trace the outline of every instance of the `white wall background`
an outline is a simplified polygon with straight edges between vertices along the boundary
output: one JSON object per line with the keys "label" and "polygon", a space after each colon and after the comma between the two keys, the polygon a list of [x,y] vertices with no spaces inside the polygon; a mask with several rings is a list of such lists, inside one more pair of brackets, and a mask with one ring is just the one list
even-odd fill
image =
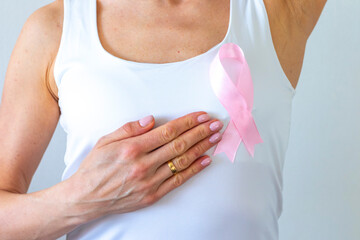
{"label": "white wall background", "polygon": [[[280,219],[280,240],[360,240],[360,234],[360,49],[360,0],[329,0],[315,30],[308,41],[303,69],[294,99],[293,118],[288,152],[284,169],[284,204],[283,213]],[[39,7],[51,2],[50,0],[0,0],[0,92],[2,92],[7,65],[13,48],[22,27],[28,16]],[[29,192],[33,192],[47,188],[61,181],[61,174],[65,167],[63,161],[66,137],[59,124],[41,162],[33,178]]]}
{"label": "white wall background", "polygon": [[293,119],[289,145],[284,170],[284,202],[283,213],[280,219],[280,232],[281,240],[360,240],[360,234],[360,0],[329,0],[322,15],[308,42],[300,82],[297,88],[297,95],[294,99]]}

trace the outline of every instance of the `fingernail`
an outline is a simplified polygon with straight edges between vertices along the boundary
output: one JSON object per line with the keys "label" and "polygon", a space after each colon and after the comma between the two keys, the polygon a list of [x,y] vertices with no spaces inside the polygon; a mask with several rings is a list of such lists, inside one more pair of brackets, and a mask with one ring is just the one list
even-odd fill
{"label": "fingernail", "polygon": [[203,114],[199,116],[198,117],[198,121],[201,122],[199,123],[204,122],[210,119],[210,116],[207,114]]}
{"label": "fingernail", "polygon": [[201,164],[202,166],[206,166],[210,164],[211,163],[211,159],[209,158],[205,158],[207,159],[202,160]]}
{"label": "fingernail", "polygon": [[222,123],[220,121],[216,121],[210,124],[210,129],[213,131],[215,131],[221,128],[219,127],[222,127]]}
{"label": "fingernail", "polygon": [[139,124],[143,127],[144,127],[151,123],[153,119],[153,117],[154,116],[151,115],[147,116],[143,118],[140,120],[139,119]]}
{"label": "fingernail", "polygon": [[214,134],[210,137],[209,141],[212,143],[214,143],[220,139],[221,136],[222,135],[218,132]]}

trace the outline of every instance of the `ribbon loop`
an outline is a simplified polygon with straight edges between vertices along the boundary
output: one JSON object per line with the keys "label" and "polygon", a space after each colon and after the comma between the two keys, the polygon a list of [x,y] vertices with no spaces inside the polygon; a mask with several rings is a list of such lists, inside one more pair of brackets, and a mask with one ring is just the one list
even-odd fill
{"label": "ribbon loop", "polygon": [[210,70],[210,79],[212,88],[218,98],[229,114],[231,118],[229,123],[223,134],[221,141],[217,145],[213,156],[223,151],[227,156],[233,163],[239,144],[243,141],[247,150],[252,157],[254,157],[254,152],[255,144],[263,142],[257,128],[251,112],[253,105],[253,84],[249,67],[242,50],[239,46],[233,43],[227,43],[222,45],[211,65]]}

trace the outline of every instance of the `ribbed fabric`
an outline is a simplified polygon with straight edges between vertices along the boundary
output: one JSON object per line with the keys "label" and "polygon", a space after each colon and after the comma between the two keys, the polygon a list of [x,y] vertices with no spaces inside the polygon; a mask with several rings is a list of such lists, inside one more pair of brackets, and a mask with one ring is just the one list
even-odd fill
{"label": "ribbed fabric", "polygon": [[[229,122],[230,117],[211,89],[208,72],[210,64],[222,44],[230,42],[238,44],[243,50],[251,71],[254,87],[254,105],[252,113],[263,142],[255,146],[255,155],[254,160],[248,153],[243,143],[239,146],[234,163],[231,163],[224,153],[212,157],[213,161],[211,165],[179,187],[167,194],[153,205],[130,213],[107,215],[79,226],[67,235],[67,239],[155,240],[278,240],[278,219],[282,210],[282,171],[288,143],[291,117],[292,101],[295,91],[283,72],[273,46],[265,7],[262,0],[231,0],[230,24],[224,40],[201,55],[182,61],[160,64],[128,61],[111,55],[102,46],[99,40],[96,22],[96,0],[64,0],[64,21],[62,38],[54,69],[55,79],[58,88],[59,104],[61,110],[60,123],[67,135],[67,141],[65,159],[66,168],[63,173],[62,180],[66,179],[76,172],[81,162],[87,155],[100,137],[114,131],[127,122],[136,120],[150,114],[154,115],[156,123],[155,127],[194,111],[206,111],[213,117],[221,119],[224,123],[223,132]],[[211,156],[215,147],[204,153]]]}

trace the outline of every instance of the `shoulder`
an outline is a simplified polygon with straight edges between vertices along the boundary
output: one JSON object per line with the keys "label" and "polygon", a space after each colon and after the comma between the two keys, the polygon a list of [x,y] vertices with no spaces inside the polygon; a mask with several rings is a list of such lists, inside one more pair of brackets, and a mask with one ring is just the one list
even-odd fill
{"label": "shoulder", "polygon": [[56,93],[57,89],[52,76],[53,65],[57,54],[61,39],[63,20],[63,0],[57,0],[34,11],[27,19],[23,26],[16,44],[14,51],[17,51],[25,58],[24,54],[26,53],[28,59],[36,60],[33,66],[37,71],[46,85],[49,92],[57,102],[58,98]]}
{"label": "shoulder", "polygon": [[63,0],[57,0],[53,2],[38,9],[31,14],[27,19],[22,29],[20,37],[22,37],[22,35],[26,35],[28,41],[33,41],[35,47],[40,46],[44,43],[50,44],[61,34],[63,13]]}
{"label": "shoulder", "polygon": [[270,15],[275,16],[276,20],[280,22],[284,29],[286,27],[286,31],[295,35],[304,37],[306,39],[310,36],[318,20],[327,1],[328,0],[263,0],[265,4]]}
{"label": "shoulder", "polygon": [[62,29],[63,9],[63,0],[57,0],[36,10],[28,17],[22,28],[16,44],[17,50],[22,50],[29,54],[36,55],[41,59],[48,61],[55,53],[60,41]]}
{"label": "shoulder", "polygon": [[[36,10],[28,17],[22,27],[10,57],[5,82],[11,83],[10,85],[17,82],[16,79],[20,79],[22,84],[40,90],[46,90],[47,86],[49,86],[49,76],[50,70],[56,56],[61,37],[62,28],[63,2],[62,0],[57,0]],[[45,93],[53,95],[49,87]],[[52,97],[57,101],[56,97]]]}
{"label": "shoulder", "polygon": [[39,8],[32,13],[27,20],[27,23],[32,24],[42,24],[42,26],[45,26],[52,23],[57,20],[59,20],[58,18],[62,16],[63,10],[63,0],[56,0],[52,2]]}

